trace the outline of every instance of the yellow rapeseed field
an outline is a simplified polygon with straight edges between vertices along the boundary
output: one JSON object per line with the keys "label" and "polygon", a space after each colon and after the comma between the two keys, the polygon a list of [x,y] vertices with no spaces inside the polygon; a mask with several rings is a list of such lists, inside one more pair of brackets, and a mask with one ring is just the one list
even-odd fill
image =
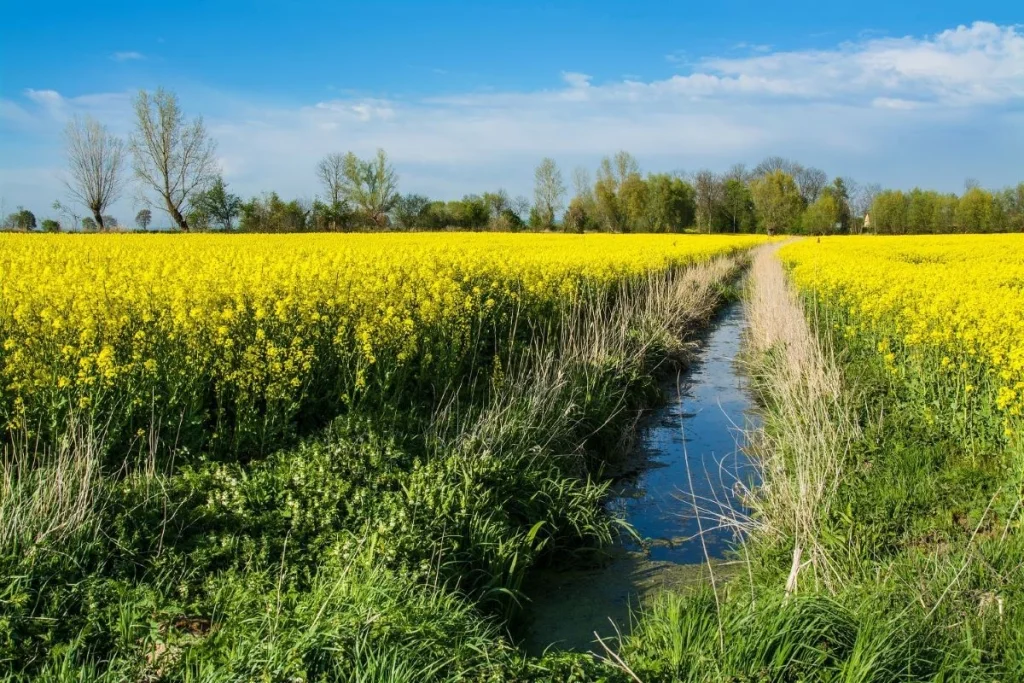
{"label": "yellow rapeseed field", "polygon": [[843,334],[869,336],[875,352],[880,353],[892,372],[918,384],[922,397],[938,406],[953,405],[970,412],[964,420],[989,417],[1007,439],[1019,431],[1024,410],[1024,235],[965,235],[961,236],[871,237],[843,237],[801,241],[782,248],[781,257],[791,268],[794,281],[801,288],[818,292],[842,314]]}
{"label": "yellow rapeseed field", "polygon": [[0,411],[8,429],[37,433],[58,433],[71,412],[110,424],[111,430],[139,434],[155,420],[176,423],[178,431],[213,427],[214,433],[251,433],[258,442],[302,414],[414,383],[450,381],[482,336],[500,334],[514,315],[547,316],[582,290],[748,247],[764,239],[751,236],[596,235],[441,234],[277,235],[0,235]]}

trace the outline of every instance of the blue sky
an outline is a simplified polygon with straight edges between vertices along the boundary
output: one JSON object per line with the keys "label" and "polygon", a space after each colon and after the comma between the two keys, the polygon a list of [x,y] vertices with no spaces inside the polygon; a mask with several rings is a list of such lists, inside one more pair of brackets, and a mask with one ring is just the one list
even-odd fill
{"label": "blue sky", "polygon": [[[216,140],[225,179],[243,197],[276,188],[283,196],[312,198],[318,191],[312,168],[324,153],[351,149],[363,155],[384,146],[400,172],[402,189],[447,199],[504,186],[514,194],[531,194],[532,169],[542,156],[554,156],[567,179],[577,164],[593,169],[602,156],[624,148],[634,153],[645,170],[724,170],[736,161],[752,165],[768,154],[783,155],[867,183],[958,191],[969,176],[992,188],[1024,180],[1024,27],[1012,25],[1024,17],[1008,2],[850,3],[609,3],[595,2],[422,3],[19,3],[6,9],[0,33],[0,193],[6,212],[21,204],[45,216],[53,199],[63,197],[61,130],[70,116],[89,113],[126,137],[131,131],[131,96],[141,88],[169,87],[177,92],[188,115],[202,115]],[[131,189],[112,212],[126,222],[141,204]]]}

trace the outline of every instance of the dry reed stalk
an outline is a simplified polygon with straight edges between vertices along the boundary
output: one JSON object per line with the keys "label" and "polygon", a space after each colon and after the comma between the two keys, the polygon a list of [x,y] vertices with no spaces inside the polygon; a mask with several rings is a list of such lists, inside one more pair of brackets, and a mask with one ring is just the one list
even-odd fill
{"label": "dry reed stalk", "polygon": [[[667,273],[654,274],[621,292],[610,305],[599,297],[586,296],[571,305],[558,329],[552,335],[536,337],[528,348],[513,356],[486,408],[472,416],[455,417],[451,403],[443,406],[435,413],[433,431],[444,444],[474,442],[494,451],[504,447],[544,446],[575,429],[575,407],[583,400],[581,395],[611,367],[622,369],[642,366],[653,344],[661,344],[670,355],[683,356],[689,348],[685,339],[713,315],[720,301],[720,287],[729,282],[741,266],[740,257],[724,257]],[[625,407],[630,387],[625,386],[612,398],[617,400],[617,407],[609,411],[605,425],[618,417]],[[507,443],[511,434],[516,444]]]}
{"label": "dry reed stalk", "polygon": [[798,296],[789,283],[777,255],[778,244],[759,249],[753,259],[746,310],[748,325],[748,344],[765,406],[765,428],[757,439],[756,453],[761,471],[761,485],[746,496],[754,511],[752,532],[793,540],[793,562],[786,586],[787,593],[797,591],[799,573],[810,564],[815,577],[827,590],[839,587],[841,579],[821,540],[822,522],[828,518],[839,485],[845,473],[851,443],[860,432],[833,353],[812,330]]}
{"label": "dry reed stalk", "polygon": [[97,524],[95,509],[100,488],[102,443],[90,430],[69,426],[66,437],[49,449],[22,440],[5,447],[0,464],[0,553],[16,553],[43,542],[59,542]]}

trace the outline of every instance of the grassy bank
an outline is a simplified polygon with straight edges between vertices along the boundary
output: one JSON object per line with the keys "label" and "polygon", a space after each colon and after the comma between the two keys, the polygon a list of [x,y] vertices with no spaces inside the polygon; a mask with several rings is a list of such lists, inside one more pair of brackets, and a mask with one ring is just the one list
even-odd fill
{"label": "grassy bank", "polygon": [[[167,424],[151,425],[123,452],[123,425],[108,429],[93,411],[66,410],[59,438],[12,440],[5,453],[0,504],[0,662],[15,680],[458,680],[563,679],[599,665],[575,657],[528,661],[511,646],[507,632],[521,609],[520,585],[532,567],[581,561],[609,545],[620,531],[600,506],[605,490],[601,469],[628,433],[639,409],[657,400],[657,372],[687,356],[687,338],[710,318],[742,266],[742,258],[725,257],[636,273],[610,287],[580,288],[564,300],[556,316],[496,318],[467,337],[475,349],[464,373],[387,400],[353,400],[327,428],[304,431],[291,422],[292,443],[239,452],[167,442]],[[379,382],[398,381],[378,366]]]}
{"label": "grassy bank", "polygon": [[[854,313],[849,301],[811,286],[795,294],[774,254],[763,253],[755,259],[749,303],[751,367],[764,411],[764,431],[755,449],[762,465],[763,484],[747,497],[754,514],[734,521],[748,535],[739,553],[749,562],[747,576],[692,594],[663,596],[620,647],[621,668],[644,680],[855,680],[859,681],[1016,680],[1024,676],[1021,645],[1024,549],[1018,536],[1021,490],[1019,443],[1003,428],[1007,416],[961,388],[958,400],[939,352],[933,368],[883,342],[888,330],[872,328]],[[826,270],[814,270],[816,277],[835,286]],[[871,267],[847,256],[838,263]]]}

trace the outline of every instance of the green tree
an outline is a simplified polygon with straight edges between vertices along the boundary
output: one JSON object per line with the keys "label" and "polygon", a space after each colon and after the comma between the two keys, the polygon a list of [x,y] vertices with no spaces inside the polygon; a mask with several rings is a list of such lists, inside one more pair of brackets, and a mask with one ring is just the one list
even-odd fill
{"label": "green tree", "polygon": [[97,222],[91,217],[83,217],[81,223],[82,229],[89,232],[97,231],[98,226]]}
{"label": "green tree", "polygon": [[919,188],[915,188],[907,194],[907,228],[909,232],[920,233],[931,233],[937,231],[937,213],[939,206],[938,193],[931,191],[926,191]]}
{"label": "green tree", "polygon": [[491,214],[490,209],[482,197],[478,195],[466,195],[460,200],[449,202],[448,207],[448,214],[450,218],[450,226],[466,230],[480,230],[486,228],[490,222]]}
{"label": "green tree", "polygon": [[248,232],[296,232],[305,231],[308,227],[307,221],[312,211],[312,206],[307,207],[297,200],[286,202],[279,197],[275,192],[270,192],[242,204],[239,225],[240,230]]}
{"label": "green tree", "polygon": [[427,210],[432,202],[428,197],[416,194],[407,194],[400,197],[396,202],[392,212],[395,224],[402,229],[407,230],[422,229],[426,227],[425,221]]}
{"label": "green tree", "polygon": [[197,207],[192,207],[185,216],[190,229],[191,230],[200,232],[209,230],[211,223],[210,216],[203,208]]}
{"label": "green tree", "polygon": [[1000,205],[1003,218],[1001,229],[1014,232],[1024,232],[1024,181],[1016,186],[1006,188],[998,193],[995,198]]}
{"label": "green tree", "polygon": [[720,212],[723,195],[723,179],[710,170],[705,169],[693,174],[693,185],[695,193],[697,227],[709,233],[713,230],[714,217]]}
{"label": "green tree", "polygon": [[634,157],[622,149],[611,158],[607,157],[603,158],[598,169],[594,189],[594,207],[593,214],[597,224],[607,231],[621,231],[629,229],[627,209],[624,205],[620,189],[632,178],[640,178],[640,169]]}
{"label": "green tree", "polygon": [[971,187],[960,198],[956,213],[956,221],[959,231],[965,233],[982,233],[992,231],[994,218],[994,199],[992,194],[978,187]]}
{"label": "green tree", "polygon": [[513,200],[503,188],[493,192],[484,192],[482,199],[489,212],[488,228],[500,232],[515,232],[520,230],[524,227],[524,223],[520,215],[518,205],[522,203],[522,198]]}
{"label": "green tree", "polygon": [[878,193],[873,200],[870,211],[871,229],[878,234],[906,234],[908,225],[908,208],[909,204],[907,195],[898,190],[886,190]]}
{"label": "green tree", "polygon": [[651,230],[662,232],[677,232],[694,224],[695,216],[694,187],[678,176],[671,174],[650,174],[646,181],[648,189],[648,225]]}
{"label": "green tree", "polygon": [[207,217],[208,224],[219,227],[224,230],[232,230],[234,219],[240,215],[242,200],[237,196],[227,191],[227,186],[222,177],[218,174],[213,180],[209,188],[195,196],[192,206]]}
{"label": "green tree", "polygon": [[837,203],[839,210],[839,215],[838,219],[839,227],[839,232],[848,234],[852,231],[854,218],[853,213],[853,203],[849,185],[850,181],[841,177],[836,177],[831,184],[822,189],[822,193],[831,195]]}
{"label": "green tree", "polygon": [[586,200],[580,196],[576,196],[571,201],[563,219],[563,227],[566,232],[579,233],[583,233],[589,228],[592,218],[588,214],[586,206]]}
{"label": "green tree", "polygon": [[721,210],[728,230],[732,232],[753,232],[756,227],[756,213],[752,194],[747,183],[736,177],[729,177],[723,182],[722,193]]}
{"label": "green tree", "polygon": [[818,235],[827,234],[834,232],[836,223],[840,223],[841,213],[841,204],[834,193],[822,191],[814,202],[808,207],[803,216],[802,221],[805,232]]}
{"label": "green tree", "polygon": [[637,172],[625,178],[621,183],[618,190],[619,202],[623,217],[623,230],[631,232],[651,231],[653,216],[650,209],[650,196],[648,184]]}
{"label": "green tree", "polygon": [[757,214],[759,224],[769,235],[791,230],[798,225],[803,207],[803,202],[793,176],[781,170],[772,170],[751,181],[750,190]]}
{"label": "green tree", "polygon": [[31,230],[37,228],[37,223],[35,215],[30,211],[22,207],[18,207],[18,209],[7,218],[6,223],[12,228],[18,230]]}
{"label": "green tree", "polygon": [[61,227],[59,222],[55,220],[47,218],[41,221],[41,229],[45,232],[54,233],[60,231]]}
{"label": "green tree", "polygon": [[343,159],[342,180],[340,188],[340,196],[342,200],[351,204],[357,215],[370,225],[379,228],[388,226],[389,216],[400,198],[397,189],[398,176],[383,149],[378,149],[374,159],[361,160],[352,152],[347,153]]}
{"label": "green tree", "polygon": [[306,228],[319,232],[345,231],[351,228],[352,216],[347,204],[343,202],[337,204],[324,202],[317,199],[312,202],[306,222]]}
{"label": "green tree", "polygon": [[491,230],[502,232],[516,232],[520,231],[525,227],[525,223],[517,212],[511,208],[507,208],[500,211],[497,216],[492,216],[489,225]]}
{"label": "green tree", "polygon": [[953,193],[939,194],[936,199],[936,209],[933,215],[934,222],[932,232],[945,234],[955,232],[956,228],[956,212],[959,205],[959,197]]}
{"label": "green tree", "polygon": [[607,156],[602,160],[597,172],[594,188],[595,218],[604,230],[613,232],[621,230],[623,222],[623,213],[619,205],[618,191],[619,181],[614,172],[611,160]]}

